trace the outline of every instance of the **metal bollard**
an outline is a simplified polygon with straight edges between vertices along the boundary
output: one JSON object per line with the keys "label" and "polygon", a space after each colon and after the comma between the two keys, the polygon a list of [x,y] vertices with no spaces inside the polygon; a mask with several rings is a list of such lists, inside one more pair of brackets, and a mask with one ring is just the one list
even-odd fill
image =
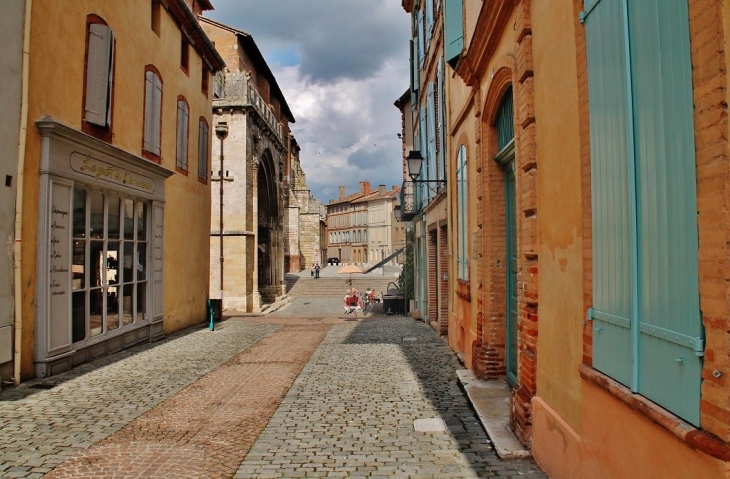
{"label": "metal bollard", "polygon": [[210,331],[214,331],[215,327],[214,323],[215,319],[215,309],[213,305],[213,303],[209,298],[207,301],[209,317],[209,329]]}

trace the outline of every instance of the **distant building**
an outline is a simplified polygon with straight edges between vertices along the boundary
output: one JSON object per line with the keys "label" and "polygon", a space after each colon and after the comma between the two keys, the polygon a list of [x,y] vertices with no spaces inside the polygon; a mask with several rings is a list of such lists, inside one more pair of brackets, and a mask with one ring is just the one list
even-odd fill
{"label": "distant building", "polygon": [[[363,247],[367,248],[366,243],[354,235],[354,231],[365,229],[364,223],[360,225],[355,213],[356,208],[353,203],[364,196],[370,194],[370,182],[361,180],[359,192],[346,196],[346,186],[339,186],[339,197],[330,201],[327,206],[328,247],[327,258],[338,258],[341,263],[353,263],[362,258]],[[358,214],[362,215],[367,213],[367,207],[362,205],[357,207]],[[354,244],[358,245],[358,252],[356,257]]]}

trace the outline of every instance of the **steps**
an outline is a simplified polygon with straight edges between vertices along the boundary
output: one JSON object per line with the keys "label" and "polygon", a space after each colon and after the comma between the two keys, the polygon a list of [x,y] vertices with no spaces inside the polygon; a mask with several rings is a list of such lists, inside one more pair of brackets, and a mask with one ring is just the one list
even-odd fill
{"label": "steps", "polygon": [[[349,286],[346,281],[349,279],[345,274],[343,277],[322,277],[316,280],[309,277],[305,277],[287,276],[286,281],[287,295],[295,297],[344,297]],[[381,293],[386,291],[388,283],[395,282],[396,278],[385,278],[381,276],[361,276],[352,278],[352,286],[360,291],[365,291],[368,287],[374,289],[379,297]]]}

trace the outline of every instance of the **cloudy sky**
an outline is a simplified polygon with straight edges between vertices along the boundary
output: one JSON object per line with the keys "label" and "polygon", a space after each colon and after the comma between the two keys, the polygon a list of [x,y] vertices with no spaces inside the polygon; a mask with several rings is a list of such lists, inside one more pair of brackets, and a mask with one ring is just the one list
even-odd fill
{"label": "cloudy sky", "polygon": [[346,185],[348,194],[357,192],[359,180],[370,181],[373,188],[382,183],[390,188],[401,183],[401,144],[397,136],[401,129],[400,113],[393,104],[409,86],[409,17],[397,0],[213,0],[215,10],[206,12],[206,16],[251,34],[272,70],[296,120],[291,129],[302,149],[300,156],[308,184],[315,196],[324,203],[338,196],[338,185]]}

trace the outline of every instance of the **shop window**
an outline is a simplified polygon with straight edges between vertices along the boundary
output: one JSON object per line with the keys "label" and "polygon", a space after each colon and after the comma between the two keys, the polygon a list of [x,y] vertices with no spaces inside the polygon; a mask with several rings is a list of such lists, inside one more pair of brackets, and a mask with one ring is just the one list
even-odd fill
{"label": "shop window", "polygon": [[184,97],[178,95],[177,108],[177,123],[176,170],[186,175],[187,175],[188,169],[188,149],[189,127],[189,107]]}
{"label": "shop window", "polygon": [[148,204],[137,200],[75,187],[73,199],[72,321],[72,341],[77,342],[100,336],[118,329],[147,319],[148,278]]}
{"label": "shop window", "polygon": [[154,66],[148,65],[145,69],[145,91],[144,114],[143,149],[142,153],[144,157],[159,163],[161,162],[161,131],[162,81],[158,71]]}
{"label": "shop window", "polygon": [[208,123],[204,117],[200,117],[199,122],[198,160],[198,179],[203,183],[207,182],[207,173],[209,169],[210,136]]}
{"label": "shop window", "polygon": [[88,15],[87,20],[87,41],[86,46],[82,128],[84,132],[108,142],[111,141],[112,104],[113,92],[114,62],[114,51],[115,41],[113,32],[103,19],[95,15]]}

